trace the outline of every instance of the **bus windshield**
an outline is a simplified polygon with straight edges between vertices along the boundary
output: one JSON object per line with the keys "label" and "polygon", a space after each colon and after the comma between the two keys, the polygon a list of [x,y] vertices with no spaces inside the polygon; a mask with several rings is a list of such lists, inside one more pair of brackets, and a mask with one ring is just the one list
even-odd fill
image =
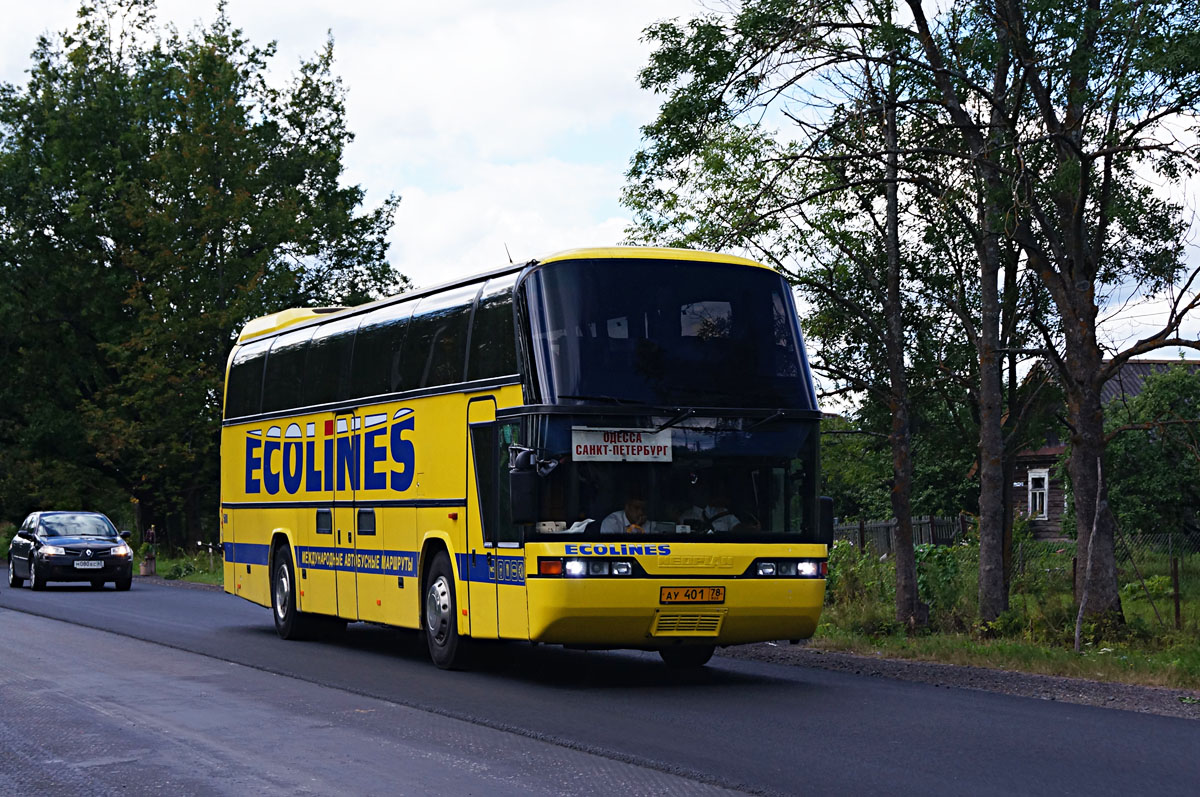
{"label": "bus windshield", "polygon": [[[815,422],[782,423],[769,430],[739,431],[681,427],[672,428],[673,454],[669,462],[615,462],[563,456],[558,467],[541,482],[541,523],[531,532],[542,539],[565,536],[593,540],[632,535],[654,535],[675,540],[686,539],[742,543],[779,541],[780,537],[799,539],[812,535],[817,517],[817,435]],[[557,416],[551,425],[564,422]]]}
{"label": "bus windshield", "polygon": [[719,407],[817,409],[790,292],[782,276],[765,269],[710,262],[629,259],[553,261],[532,272],[526,284],[536,365],[545,403],[575,402]]}

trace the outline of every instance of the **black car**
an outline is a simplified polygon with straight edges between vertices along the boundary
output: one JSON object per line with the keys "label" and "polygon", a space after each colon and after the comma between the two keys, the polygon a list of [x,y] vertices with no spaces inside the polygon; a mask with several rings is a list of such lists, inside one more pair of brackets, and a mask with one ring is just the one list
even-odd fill
{"label": "black car", "polygon": [[98,590],[108,581],[115,582],[116,590],[128,590],[132,582],[132,551],[126,541],[130,532],[120,532],[104,514],[93,512],[46,511],[29,514],[10,544],[8,555],[9,587],[19,587],[27,578],[33,590],[41,590],[50,581],[85,581]]}

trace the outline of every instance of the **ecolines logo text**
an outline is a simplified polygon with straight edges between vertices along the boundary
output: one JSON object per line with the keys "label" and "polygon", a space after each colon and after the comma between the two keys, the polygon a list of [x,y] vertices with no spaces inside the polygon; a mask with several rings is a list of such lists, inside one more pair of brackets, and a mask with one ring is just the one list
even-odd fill
{"label": "ecolines logo text", "polygon": [[565,549],[565,555],[618,555],[622,556],[637,555],[670,556],[670,544],[653,545],[629,544],[566,544]]}
{"label": "ecolines logo text", "polygon": [[351,489],[405,491],[412,485],[415,472],[415,449],[412,440],[404,434],[415,430],[415,416],[411,409],[403,408],[395,412],[390,422],[386,413],[324,421],[322,435],[318,436],[316,423],[290,424],[284,429],[278,426],[248,432],[246,438],[245,463],[245,493],[296,494],[302,490],[312,492]]}

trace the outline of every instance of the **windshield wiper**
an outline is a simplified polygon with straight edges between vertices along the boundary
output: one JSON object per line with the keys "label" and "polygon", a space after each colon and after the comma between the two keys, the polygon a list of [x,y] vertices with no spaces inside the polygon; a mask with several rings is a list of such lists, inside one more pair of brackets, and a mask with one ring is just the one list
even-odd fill
{"label": "windshield wiper", "polygon": [[677,424],[695,415],[697,410],[693,408],[689,408],[681,411],[676,415],[671,418],[655,429],[655,433],[660,432]]}
{"label": "windshield wiper", "polygon": [[775,413],[752,424],[744,430],[748,432],[759,427],[773,422],[785,416],[787,411],[781,409],[776,411]]}

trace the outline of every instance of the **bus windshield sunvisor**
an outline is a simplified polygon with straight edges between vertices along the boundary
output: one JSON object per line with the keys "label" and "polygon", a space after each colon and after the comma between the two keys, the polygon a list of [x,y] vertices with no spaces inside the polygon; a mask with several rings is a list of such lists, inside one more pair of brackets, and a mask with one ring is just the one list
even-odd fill
{"label": "bus windshield sunvisor", "polygon": [[537,372],[547,400],[685,406],[817,409],[794,307],[786,282],[771,270],[719,263],[658,260],[596,260],[551,262],[531,274],[527,285]]}

